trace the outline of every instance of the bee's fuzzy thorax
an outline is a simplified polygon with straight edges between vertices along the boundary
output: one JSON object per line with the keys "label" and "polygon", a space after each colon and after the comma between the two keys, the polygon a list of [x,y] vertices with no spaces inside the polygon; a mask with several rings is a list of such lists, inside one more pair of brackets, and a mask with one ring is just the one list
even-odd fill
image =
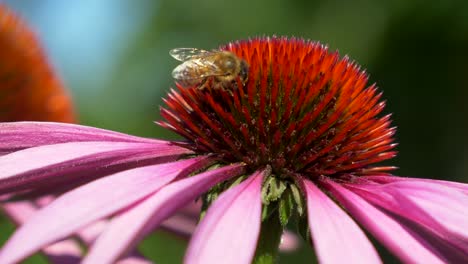
{"label": "bee's fuzzy thorax", "polygon": [[276,174],[303,173],[313,178],[322,175],[337,177],[341,175],[362,175],[379,173],[383,174],[394,167],[373,167],[372,164],[395,157],[393,138],[396,129],[391,127],[390,116],[378,117],[385,105],[375,85],[367,86],[368,75],[346,57],[340,58],[337,52],[331,52],[321,44],[301,39],[271,37],[273,38],[259,38],[231,43],[221,48],[233,52],[248,64],[248,80],[244,85],[239,78],[222,89],[211,89],[209,81],[204,89],[178,87],[178,91],[173,89],[166,100],[167,107],[160,110],[165,120],[159,124],[174,131],[193,143],[195,151],[201,153],[213,153],[226,163],[240,161],[247,163],[253,169],[260,167],[270,166]]}

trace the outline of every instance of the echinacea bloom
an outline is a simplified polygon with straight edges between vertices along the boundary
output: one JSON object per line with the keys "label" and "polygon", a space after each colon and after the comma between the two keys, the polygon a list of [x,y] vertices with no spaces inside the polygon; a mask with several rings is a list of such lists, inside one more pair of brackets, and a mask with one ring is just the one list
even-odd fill
{"label": "echinacea bloom", "polygon": [[[28,120],[65,122],[75,122],[76,119],[68,93],[49,65],[46,57],[35,35],[22,20],[4,5],[0,5],[0,74],[3,78],[0,82],[0,122]],[[76,232],[73,238],[59,241],[42,248],[41,252],[53,263],[78,263],[83,254],[82,246],[91,244],[102,230],[107,226],[108,220],[103,219]],[[193,203],[162,223],[161,228],[184,239],[189,239],[195,228],[200,210],[200,205]],[[2,207],[4,213],[17,225],[21,225],[25,222],[38,210],[52,201],[53,197],[49,195],[37,199],[18,201],[5,203]],[[285,231],[283,242],[280,246],[282,251],[292,251],[298,247],[297,237]],[[135,253],[119,261],[119,263],[149,263]]]}
{"label": "echinacea bloom", "polygon": [[[28,120],[66,122],[76,122],[76,117],[68,93],[50,66],[44,53],[35,35],[22,20],[4,5],[0,5],[0,75],[2,79],[0,83],[0,122]],[[83,255],[82,247],[91,245],[99,234],[109,223],[108,219],[102,219],[77,231],[72,238],[59,241],[42,248],[41,252],[45,254],[52,263],[78,263]],[[192,203],[161,224],[161,228],[184,239],[188,240],[195,229],[200,209],[200,204]],[[4,213],[17,225],[21,225],[34,215],[40,209],[54,200],[54,195],[47,195],[36,199],[13,201],[3,204],[2,208]],[[286,231],[281,246],[281,251],[288,251],[295,250],[298,246],[297,237]],[[121,259],[119,263],[149,263],[135,251],[130,255]]]}
{"label": "echinacea bloom", "polygon": [[240,80],[214,87],[209,80],[203,87],[180,87],[170,92],[161,111],[164,120],[157,123],[185,137],[185,141],[169,141],[141,138],[92,127],[54,123],[26,122],[0,124],[0,192],[7,200],[36,197],[52,193],[64,193],[28,219],[5,244],[0,253],[0,263],[15,263],[50,244],[80,232],[85,227],[102,219],[111,218],[92,244],[83,263],[112,263],[127,256],[147,233],[157,228],[178,210],[196,199],[201,199],[206,210],[190,241],[184,261],[188,263],[249,263],[253,261],[272,262],[283,227],[292,221],[309,223],[301,228],[302,233],[308,233],[320,263],[380,263],[380,258],[360,225],[404,262],[417,263],[460,263],[468,259],[468,185],[462,183],[397,177],[389,173],[395,167],[375,165],[396,155],[390,116],[378,117],[385,105],[375,85],[367,86],[367,75],[354,63],[317,43],[303,40],[273,37],[234,42],[220,48],[234,53],[249,65],[248,79],[245,84]]}

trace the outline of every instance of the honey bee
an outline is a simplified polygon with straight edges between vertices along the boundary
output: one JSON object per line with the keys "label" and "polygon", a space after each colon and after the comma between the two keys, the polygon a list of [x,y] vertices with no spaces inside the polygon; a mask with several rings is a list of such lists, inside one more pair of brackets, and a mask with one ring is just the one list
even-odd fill
{"label": "honey bee", "polygon": [[177,60],[178,60],[183,62],[174,69],[172,73],[173,78],[183,86],[186,87],[190,87],[199,84],[200,89],[204,89],[207,83],[211,78],[213,80],[212,84],[215,89],[225,89],[226,86],[231,83],[236,86],[236,79],[238,76],[244,85],[248,77],[248,64],[233,53],[228,51],[223,51],[219,50],[209,51],[193,48],[177,48],[170,50],[169,54]]}

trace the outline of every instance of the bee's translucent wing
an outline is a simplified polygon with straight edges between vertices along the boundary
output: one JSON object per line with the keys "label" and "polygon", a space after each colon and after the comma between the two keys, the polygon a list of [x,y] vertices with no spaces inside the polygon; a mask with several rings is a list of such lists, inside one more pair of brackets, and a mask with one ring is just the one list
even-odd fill
{"label": "bee's translucent wing", "polygon": [[205,78],[211,76],[223,76],[227,74],[221,69],[208,57],[201,57],[186,61],[179,65],[173,70],[172,75],[174,79],[179,80],[196,80]]}
{"label": "bee's translucent wing", "polygon": [[194,48],[176,48],[171,50],[170,49],[169,53],[171,56],[177,60],[182,61],[187,61],[192,59],[201,57],[209,55],[212,52],[200,49]]}

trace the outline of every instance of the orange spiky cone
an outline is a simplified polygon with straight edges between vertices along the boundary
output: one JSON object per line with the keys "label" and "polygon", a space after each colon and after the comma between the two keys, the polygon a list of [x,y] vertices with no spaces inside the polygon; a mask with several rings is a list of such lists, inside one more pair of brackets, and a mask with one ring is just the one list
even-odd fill
{"label": "orange spiky cone", "polygon": [[27,120],[42,121],[75,122],[76,120],[70,96],[48,62],[46,57],[34,33],[28,28],[24,22],[4,5],[0,5],[0,121],[23,121]]}

